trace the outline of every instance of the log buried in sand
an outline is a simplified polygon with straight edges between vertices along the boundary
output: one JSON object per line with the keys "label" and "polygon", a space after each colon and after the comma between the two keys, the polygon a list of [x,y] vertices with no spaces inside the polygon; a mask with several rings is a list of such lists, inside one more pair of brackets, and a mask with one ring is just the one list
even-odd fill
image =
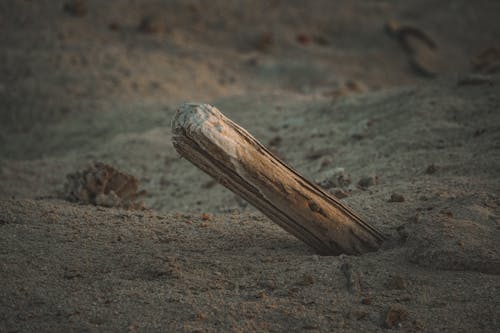
{"label": "log buried in sand", "polygon": [[355,213],[337,199],[307,180],[275,156],[244,129],[223,115],[217,108],[206,104],[186,103],[179,108],[172,122],[174,147],[180,154],[229,189],[253,205],[285,230],[314,248],[318,253],[326,255],[347,254],[360,254],[378,249],[384,238],[382,234],[364,221]]}

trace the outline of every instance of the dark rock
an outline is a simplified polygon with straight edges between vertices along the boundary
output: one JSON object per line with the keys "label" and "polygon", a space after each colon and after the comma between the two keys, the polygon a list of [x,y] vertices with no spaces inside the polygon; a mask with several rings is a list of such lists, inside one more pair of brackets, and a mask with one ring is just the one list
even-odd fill
{"label": "dark rock", "polygon": [[364,189],[375,185],[378,184],[378,176],[374,175],[376,176],[366,176],[361,178],[358,183],[358,186]]}

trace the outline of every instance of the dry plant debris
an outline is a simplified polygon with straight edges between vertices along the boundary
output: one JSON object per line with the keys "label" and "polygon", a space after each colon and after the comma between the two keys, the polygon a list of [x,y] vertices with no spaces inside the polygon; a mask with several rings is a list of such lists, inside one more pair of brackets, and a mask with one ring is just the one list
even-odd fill
{"label": "dry plant debris", "polygon": [[388,21],[386,24],[386,30],[388,34],[398,40],[398,41],[409,56],[409,62],[416,73],[426,77],[433,77],[437,74],[438,70],[436,63],[436,56],[437,44],[430,36],[420,29],[414,26],[401,24],[400,22],[394,21]]}
{"label": "dry plant debris", "polygon": [[136,199],[145,193],[145,190],[139,191],[139,181],[133,176],[120,171],[114,167],[100,162],[96,162],[85,169],[67,175],[67,182],[64,189],[65,198],[69,201],[108,207],[120,207],[128,209],[143,209],[145,205]]}

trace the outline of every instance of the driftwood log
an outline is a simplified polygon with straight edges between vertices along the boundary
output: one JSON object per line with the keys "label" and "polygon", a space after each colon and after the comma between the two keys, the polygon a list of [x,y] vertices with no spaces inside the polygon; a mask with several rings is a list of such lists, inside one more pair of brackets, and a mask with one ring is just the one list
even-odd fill
{"label": "driftwood log", "polygon": [[179,108],[172,122],[174,147],[180,154],[229,189],[253,205],[281,227],[315,249],[318,253],[326,255],[347,254],[359,254],[378,249],[384,238],[382,234],[363,220],[355,213],[337,199],[307,180],[275,156],[244,129],[226,117],[215,107],[205,104],[186,103]]}

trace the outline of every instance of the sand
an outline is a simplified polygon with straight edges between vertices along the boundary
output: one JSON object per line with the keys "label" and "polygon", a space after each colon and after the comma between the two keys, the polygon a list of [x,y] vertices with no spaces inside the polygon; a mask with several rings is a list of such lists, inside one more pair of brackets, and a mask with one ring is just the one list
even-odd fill
{"label": "sand", "polygon": [[[494,2],[368,1],[263,2],[131,1],[83,1],[81,7],[69,8],[59,1],[11,1],[0,5],[0,332],[112,331],[261,332],[343,331],[354,332],[395,330],[415,332],[497,332],[500,328],[500,60],[494,52],[500,31],[496,18],[500,5]],[[177,107],[185,100],[211,103],[247,130],[300,173],[327,188],[390,238],[379,251],[358,256],[320,256],[182,158],[172,148],[170,123]],[[128,209],[70,202],[64,190],[67,176],[95,162],[106,163],[137,178],[147,194],[142,198],[147,209]],[[390,19],[423,31],[437,43],[436,50],[407,49],[384,29]],[[434,71],[430,77],[418,69],[413,59]]]}

